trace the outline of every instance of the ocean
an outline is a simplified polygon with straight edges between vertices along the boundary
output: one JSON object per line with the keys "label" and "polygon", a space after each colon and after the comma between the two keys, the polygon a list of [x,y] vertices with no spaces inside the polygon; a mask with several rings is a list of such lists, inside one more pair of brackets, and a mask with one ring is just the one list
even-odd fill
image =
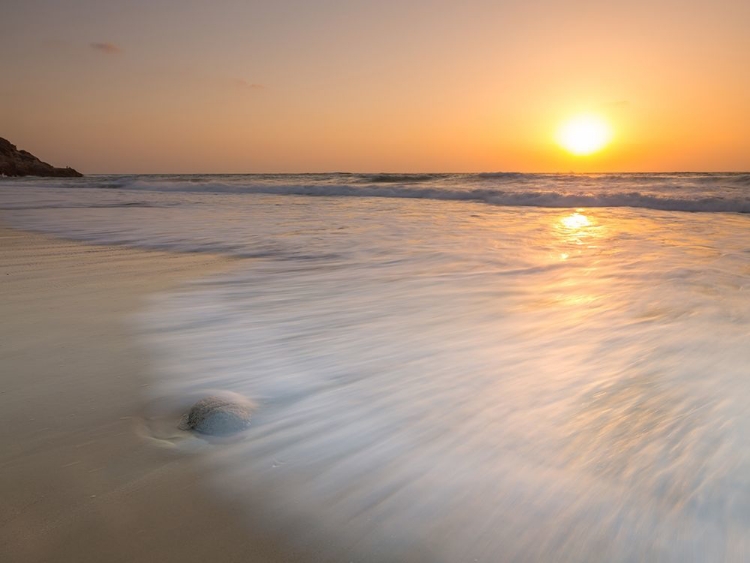
{"label": "ocean", "polygon": [[[750,174],[656,174],[572,175],[498,174],[104,175],[75,179],[0,179],[0,219],[9,225],[94,243],[236,256],[233,269],[153,298],[146,310],[133,315],[131,328],[154,363],[154,381],[144,389],[144,435],[158,445],[204,453],[212,492],[240,506],[248,524],[284,541],[301,560],[466,562],[479,561],[633,562],[748,561],[750,551]],[[177,430],[173,415],[202,396],[218,392],[241,394],[257,405],[251,429],[236,439],[206,441]]]}

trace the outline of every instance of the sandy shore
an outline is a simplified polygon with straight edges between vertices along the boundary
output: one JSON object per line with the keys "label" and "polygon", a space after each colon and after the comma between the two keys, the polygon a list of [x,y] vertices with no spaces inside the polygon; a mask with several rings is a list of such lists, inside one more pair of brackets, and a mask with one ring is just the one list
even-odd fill
{"label": "sandy shore", "polygon": [[210,255],[149,252],[118,247],[90,246],[0,227],[0,500],[0,562],[264,561],[277,560],[270,543],[252,535],[238,508],[218,503],[203,488],[196,456],[151,446],[136,431],[142,403],[142,386],[148,383],[148,359],[128,332],[127,316],[143,306],[147,295],[231,266],[231,260]]}

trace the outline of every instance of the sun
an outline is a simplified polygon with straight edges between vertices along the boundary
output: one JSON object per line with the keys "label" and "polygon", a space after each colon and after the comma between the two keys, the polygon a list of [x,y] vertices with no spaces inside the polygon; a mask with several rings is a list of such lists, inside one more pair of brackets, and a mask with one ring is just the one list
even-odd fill
{"label": "sun", "polygon": [[612,131],[608,123],[601,117],[591,114],[585,114],[574,117],[562,124],[558,132],[557,139],[560,145],[573,154],[581,156],[589,155],[602,149],[609,143],[612,137]]}

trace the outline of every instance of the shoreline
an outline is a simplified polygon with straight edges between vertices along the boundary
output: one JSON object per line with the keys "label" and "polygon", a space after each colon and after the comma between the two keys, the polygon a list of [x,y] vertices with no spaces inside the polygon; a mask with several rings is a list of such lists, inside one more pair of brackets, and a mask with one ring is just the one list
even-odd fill
{"label": "shoreline", "polygon": [[148,354],[129,332],[128,317],[145,306],[149,296],[194,279],[229,268],[234,259],[203,253],[184,254],[81,243],[10,228],[0,223],[0,276],[3,298],[0,302],[0,364],[2,368],[0,446],[0,494],[5,508],[0,514],[0,559],[25,563],[49,561],[280,561],[277,548],[270,540],[253,535],[241,508],[216,499],[204,487],[199,455],[154,446],[138,431],[144,400],[140,388],[148,383]]}

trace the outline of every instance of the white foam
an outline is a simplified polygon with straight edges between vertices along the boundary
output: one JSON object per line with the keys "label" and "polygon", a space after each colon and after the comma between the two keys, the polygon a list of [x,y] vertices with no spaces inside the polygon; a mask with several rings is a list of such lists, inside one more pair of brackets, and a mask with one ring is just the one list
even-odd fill
{"label": "white foam", "polygon": [[735,224],[714,225],[708,216],[683,222],[624,211],[588,215],[585,228],[565,214],[504,215],[477,220],[462,246],[443,225],[451,217],[393,217],[389,227],[399,231],[401,219],[416,221],[411,232],[428,231],[412,242],[409,260],[295,262],[261,261],[244,264],[235,274],[165,298],[143,321],[144,336],[163,358],[154,392],[170,396],[219,387],[255,398],[259,407],[246,441],[216,450],[210,458],[214,489],[235,501],[245,498],[248,515],[261,514],[270,529],[298,550],[337,560],[496,561],[500,560],[571,561],[740,561],[750,553],[750,452],[744,438],[750,426],[745,407],[750,395],[745,373],[750,357],[746,325],[750,320],[750,303],[745,296],[748,230],[738,236]]}
{"label": "white foam", "polygon": [[[747,367],[750,363],[748,279],[750,268],[750,216],[735,214],[687,213],[638,208],[551,209],[420,198],[301,197],[237,192],[252,181],[239,177],[224,180],[227,189],[206,192],[206,177],[186,191],[181,180],[148,179],[141,189],[123,189],[145,180],[131,177],[108,189],[9,184],[0,189],[1,218],[14,224],[85,240],[184,250],[220,251],[255,258],[238,262],[236,272],[160,298],[136,326],[157,367],[149,401],[188,406],[207,394],[234,392],[256,401],[252,424],[241,441],[208,447],[213,489],[245,507],[249,525],[264,525],[299,554],[326,554],[330,560],[419,561],[744,561],[750,553],[750,464]],[[581,197],[670,197],[679,202],[743,196],[740,180],[677,175],[669,178],[609,177],[615,188],[597,179],[493,176],[478,182],[503,182],[505,191],[536,198]],[[380,190],[455,189],[458,178],[437,176],[402,186],[403,179],[347,178],[354,189]],[[341,189],[339,176],[313,179],[330,190]],[[288,176],[262,180],[287,191]],[[676,182],[691,184],[684,194],[667,188]]]}

